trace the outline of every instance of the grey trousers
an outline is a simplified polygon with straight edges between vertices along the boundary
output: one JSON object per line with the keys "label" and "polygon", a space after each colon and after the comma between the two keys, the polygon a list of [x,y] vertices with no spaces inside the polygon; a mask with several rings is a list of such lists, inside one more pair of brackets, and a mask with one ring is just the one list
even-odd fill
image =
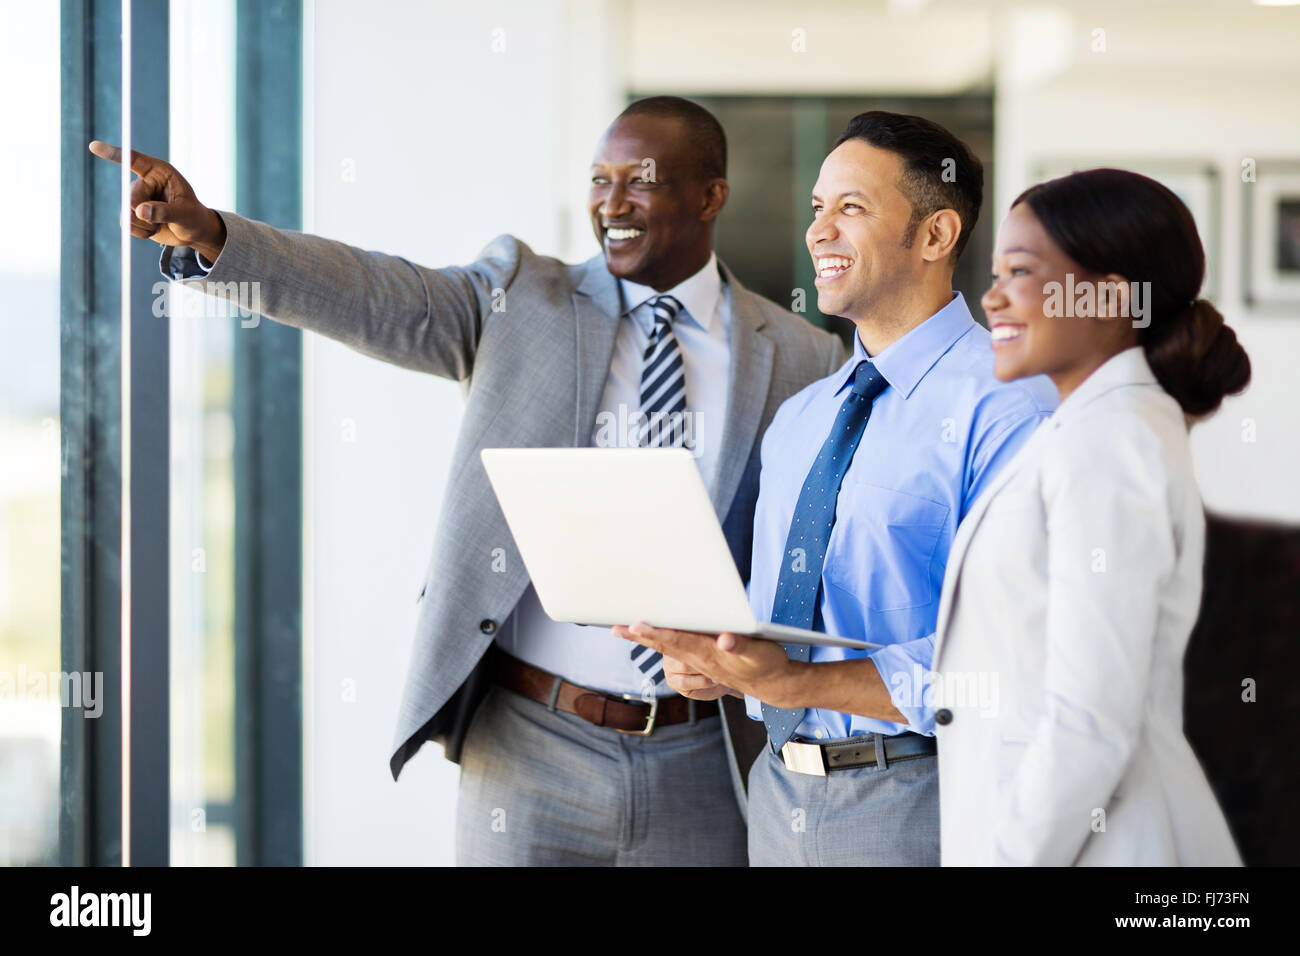
{"label": "grey trousers", "polygon": [[631,736],[592,724],[495,686],[474,716],[463,746],[457,811],[456,854],[458,865],[737,866],[746,865],[746,830],[736,802],[719,716],[657,729],[650,737]]}
{"label": "grey trousers", "polygon": [[899,760],[882,769],[872,766],[833,771],[822,777],[788,771],[780,757],[765,750],[757,759],[748,777],[749,858],[753,866],[939,866],[938,765],[934,755]]}

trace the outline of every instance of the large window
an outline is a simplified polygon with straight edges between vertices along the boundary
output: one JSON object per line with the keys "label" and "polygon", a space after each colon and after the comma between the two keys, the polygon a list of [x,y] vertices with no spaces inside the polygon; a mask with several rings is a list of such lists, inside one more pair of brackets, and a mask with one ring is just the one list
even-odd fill
{"label": "large window", "polygon": [[0,159],[13,213],[0,241],[0,676],[0,865],[299,863],[302,857],[300,336],[297,331],[224,309],[161,278],[156,244],[124,237],[120,227],[127,176],[86,149],[96,138],[172,160],[207,204],[291,228],[301,225],[301,9],[299,0],[65,0],[60,4],[8,4],[0,52],[0,74],[9,90]]}
{"label": "large window", "polygon": [[59,255],[60,242],[59,137],[59,8],[57,4],[16,4],[6,7],[6,27],[0,34],[0,80],[7,91],[23,90],[23,95],[7,95],[0,153],[0,180],[8,184],[6,204],[12,226],[0,231],[0,413],[0,865],[54,864],[58,857],[60,701],[65,689],[61,680],[59,625],[60,586]]}
{"label": "large window", "polygon": [[[169,288],[170,514],[170,861],[177,865],[233,864],[236,860],[235,820],[234,493],[233,348],[240,321],[224,303],[174,285]],[[170,5],[169,160],[184,173],[204,203],[223,210],[236,205],[235,130],[236,10],[234,0],[175,0]]]}

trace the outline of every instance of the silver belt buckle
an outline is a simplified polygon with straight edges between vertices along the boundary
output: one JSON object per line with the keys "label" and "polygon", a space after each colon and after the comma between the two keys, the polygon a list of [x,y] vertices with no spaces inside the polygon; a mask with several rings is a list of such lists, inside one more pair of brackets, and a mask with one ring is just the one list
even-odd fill
{"label": "silver belt buckle", "polygon": [[784,744],[781,750],[782,757],[786,768],[794,772],[818,776],[826,776],[827,772],[822,747],[818,744],[796,742],[792,740]]}
{"label": "silver belt buckle", "polygon": [[618,733],[647,737],[653,733],[657,714],[658,697],[653,697],[647,702],[643,696],[623,693],[623,699],[640,703],[648,703],[650,708],[645,727],[639,731],[616,729]]}

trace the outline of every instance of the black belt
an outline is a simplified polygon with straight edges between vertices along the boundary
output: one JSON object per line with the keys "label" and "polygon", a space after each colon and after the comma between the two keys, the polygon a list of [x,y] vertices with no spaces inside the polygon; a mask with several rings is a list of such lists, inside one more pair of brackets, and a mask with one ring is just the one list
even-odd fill
{"label": "black belt", "polygon": [[[877,734],[846,741],[823,743],[792,740],[782,747],[781,756],[786,768],[794,772],[822,776],[831,771],[874,765],[883,767],[895,761],[937,754],[937,743],[934,737],[905,732],[897,735],[887,736]],[[877,740],[883,742],[883,763],[877,753]]]}

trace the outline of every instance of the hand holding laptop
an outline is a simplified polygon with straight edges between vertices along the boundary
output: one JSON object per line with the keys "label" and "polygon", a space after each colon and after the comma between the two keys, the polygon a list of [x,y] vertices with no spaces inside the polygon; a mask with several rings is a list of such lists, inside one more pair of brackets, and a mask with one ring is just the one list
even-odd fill
{"label": "hand holding laptop", "polygon": [[758,697],[775,706],[794,706],[800,680],[807,677],[811,664],[791,660],[780,645],[769,640],[726,632],[716,635],[651,627],[643,622],[629,626],[615,626],[613,630],[616,635],[659,651],[664,657],[664,668],[670,686],[680,694],[697,699],[715,699],[729,693],[739,696],[747,694]]}

